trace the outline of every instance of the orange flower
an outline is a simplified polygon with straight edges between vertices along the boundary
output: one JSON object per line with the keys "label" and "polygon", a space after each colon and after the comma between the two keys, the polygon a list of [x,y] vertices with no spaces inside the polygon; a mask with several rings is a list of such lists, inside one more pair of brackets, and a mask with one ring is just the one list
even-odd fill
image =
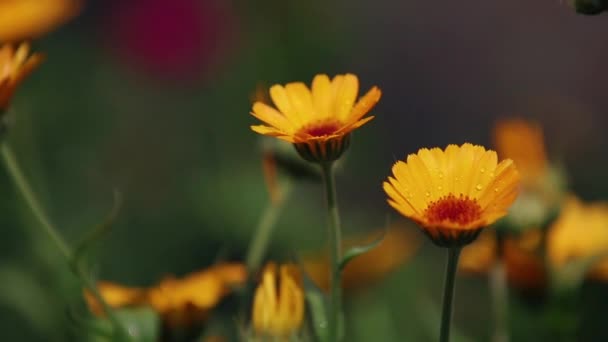
{"label": "orange flower", "polygon": [[270,95],[277,109],[261,102],[254,102],[251,114],[267,125],[250,126],[252,130],[263,135],[272,136],[294,144],[301,156],[305,159],[312,162],[326,162],[338,159],[348,146],[350,133],[374,118],[372,117],[363,118],[379,100],[382,92],[375,86],[357,102],[360,81],[354,74],[337,75],[331,81],[327,75],[320,74],[314,77],[310,90],[304,83],[299,82],[289,83],[284,86],[275,85],[270,88]]}
{"label": "orange flower", "polygon": [[[218,264],[202,271],[189,274],[182,278],[175,278],[171,277],[164,279],[157,285],[147,289],[135,288],[129,288],[105,282],[98,283],[98,288],[103,297],[110,306],[116,308],[131,306],[147,305],[151,307],[162,316],[164,321],[171,326],[181,326],[204,320],[209,311],[215,307],[235,286],[244,284],[247,277],[246,268],[241,264]],[[101,313],[99,305],[86,291],[85,294],[91,312],[97,314]]]}
{"label": "orange flower", "polygon": [[0,3],[0,42],[13,42],[36,38],[50,31],[75,16],[80,11],[81,5],[81,1],[75,0],[2,0]]}
{"label": "orange flower", "polygon": [[[368,252],[355,258],[345,268],[342,273],[342,287],[347,291],[356,291],[381,280],[400,267],[412,257],[420,245],[420,240],[402,225],[396,225],[390,227],[380,244]],[[329,259],[327,253],[304,258],[303,267],[316,285],[325,290],[329,290]],[[352,247],[366,244],[381,236],[382,231],[377,230],[363,237],[352,237],[344,242],[344,251]]]}
{"label": "orange flower", "polygon": [[546,173],[548,168],[548,161],[545,149],[543,132],[541,126],[537,123],[528,121],[521,119],[500,120],[496,125],[494,131],[494,137],[496,150],[500,158],[510,158],[515,162],[521,175],[523,184],[527,184],[539,182]]}
{"label": "orange flower", "polygon": [[[542,290],[546,287],[547,274],[541,253],[541,243],[542,231],[535,229],[526,232],[521,236],[509,236],[504,239],[502,246],[503,261],[505,265],[507,280],[511,286],[517,289],[525,291],[535,291]],[[496,234],[492,231],[488,231],[481,234],[478,239],[462,250],[458,267],[462,271],[469,273],[484,274],[488,274],[498,260],[498,255]]]}
{"label": "orange flower", "polygon": [[[111,307],[121,307],[136,306],[145,304],[146,300],[146,289],[127,287],[114,283],[101,281],[97,283],[97,288],[107,304]],[[85,291],[85,300],[92,313],[99,315],[103,315],[104,311],[101,304],[89,291]]]}
{"label": "orange flower", "polygon": [[29,45],[26,43],[21,43],[15,51],[12,45],[8,44],[3,45],[0,49],[0,113],[8,108],[14,92],[17,86],[42,62],[43,58],[41,54],[35,54],[29,55]]}
{"label": "orange flower", "polygon": [[496,153],[483,147],[466,143],[461,146],[449,145],[444,151],[438,148],[428,149],[420,149],[417,154],[410,154],[405,161],[398,161],[392,168],[393,175],[382,185],[388,196],[388,203],[400,213],[418,223],[433,242],[440,246],[446,247],[466,245],[474,240],[483,228],[493,223],[507,214],[508,209],[517,196],[519,184],[519,175],[513,162],[508,159],[498,163]]}

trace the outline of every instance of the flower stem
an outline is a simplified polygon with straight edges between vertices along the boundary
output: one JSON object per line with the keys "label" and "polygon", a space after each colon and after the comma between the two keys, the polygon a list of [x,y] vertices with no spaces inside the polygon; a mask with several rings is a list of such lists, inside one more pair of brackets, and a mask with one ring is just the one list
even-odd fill
{"label": "flower stem", "polygon": [[[7,142],[3,142],[0,148],[0,153],[4,162],[5,166],[15,185],[33,214],[40,223],[42,228],[65,258],[68,265],[72,267],[73,261],[73,255],[72,251],[68,245],[51,222],[51,221],[44,211],[42,206],[20,168],[15,156]],[[77,265],[72,269],[83,284],[91,293],[102,306],[106,315],[117,331],[119,336],[125,341],[126,332],[114,314],[112,309],[107,304],[98,290],[94,283],[86,273],[84,268]]]}
{"label": "flower stem", "polygon": [[450,329],[452,317],[453,307],[452,305],[453,301],[455,285],[455,278],[459,256],[460,255],[461,247],[450,247],[448,250],[448,259],[446,268],[444,288],[443,301],[440,335],[440,342],[448,342],[450,338]]}
{"label": "flower stem", "polygon": [[504,261],[500,258],[492,268],[490,275],[490,284],[491,300],[493,311],[494,330],[493,331],[493,342],[506,342],[509,340],[508,327],[508,292],[506,284],[506,270]]}
{"label": "flower stem", "polygon": [[249,272],[255,272],[260,266],[269,243],[279,215],[283,208],[283,206],[290,194],[292,186],[291,181],[287,180],[282,183],[277,201],[269,201],[257,225],[255,233],[250,243],[246,258],[246,264]]}
{"label": "flower stem", "polygon": [[321,164],[326,193],[328,216],[328,238],[330,254],[330,291],[329,304],[328,327],[328,337],[330,342],[335,342],[339,340],[341,304],[341,276],[339,266],[342,257],[341,246],[341,238],[340,221],[337,203],[335,181],[335,177],[333,171],[333,161]]}

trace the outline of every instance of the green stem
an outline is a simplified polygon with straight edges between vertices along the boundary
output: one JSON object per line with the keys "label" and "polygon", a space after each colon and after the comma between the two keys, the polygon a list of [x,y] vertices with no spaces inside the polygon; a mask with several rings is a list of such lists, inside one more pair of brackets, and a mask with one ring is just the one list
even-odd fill
{"label": "green stem", "polygon": [[59,250],[66,259],[71,260],[72,254],[68,246],[61,236],[54,227],[47,216],[44,212],[41,205],[22,172],[12,151],[6,142],[4,142],[1,147],[1,153],[7,170],[26,203],[40,223],[43,229]]}
{"label": "green stem", "polygon": [[489,281],[490,281],[491,300],[493,311],[493,321],[494,325],[493,336],[493,342],[506,342],[509,340],[508,325],[508,291],[506,283],[506,268],[503,260],[499,259],[492,268]]}
{"label": "green stem", "polygon": [[460,255],[461,247],[450,247],[448,251],[448,259],[446,268],[444,288],[443,301],[440,335],[440,342],[448,342],[450,338],[450,329],[453,311],[452,307],[455,285],[455,278],[459,256]]}
{"label": "green stem", "polygon": [[339,339],[341,304],[341,276],[339,266],[342,257],[341,246],[341,238],[340,221],[337,203],[335,181],[332,162],[321,164],[326,193],[328,216],[328,238],[330,254],[330,295],[329,299],[328,336],[330,342],[337,342]]}
{"label": "green stem", "polygon": [[246,258],[246,262],[247,268],[250,273],[258,270],[268,247],[276,223],[285,203],[291,192],[292,185],[290,181],[286,180],[279,189],[280,192],[278,198],[275,202],[269,201],[260,219],[256,228],[255,234],[252,239],[249,246]]}
{"label": "green stem", "polygon": [[[41,225],[45,232],[57,247],[58,249],[65,258],[68,265],[72,266],[73,260],[73,255],[72,251],[68,245],[51,222],[51,221],[44,211],[42,206],[24,175],[8,143],[4,142],[0,148],[0,152],[7,170],[19,192],[20,192],[27,205]],[[73,272],[78,276],[82,283],[91,293],[102,306],[106,315],[113,325],[117,330],[119,336],[123,337],[126,336],[126,332],[114,314],[112,309],[106,303],[94,283],[82,267],[76,265]]]}

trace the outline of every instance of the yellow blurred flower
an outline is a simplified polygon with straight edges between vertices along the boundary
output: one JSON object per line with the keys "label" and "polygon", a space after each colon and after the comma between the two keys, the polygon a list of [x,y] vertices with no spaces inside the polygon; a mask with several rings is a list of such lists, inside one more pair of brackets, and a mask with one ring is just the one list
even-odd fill
{"label": "yellow blurred flower", "polygon": [[598,258],[588,275],[608,281],[608,203],[603,202],[599,203],[585,204],[575,197],[571,197],[566,200],[561,213],[549,232],[547,238],[547,254],[549,262],[553,269],[558,270],[573,261],[591,260]]}
{"label": "yellow blurred flower", "polygon": [[[107,304],[111,307],[122,307],[137,306],[145,304],[147,300],[147,294],[146,289],[140,288],[127,287],[109,282],[101,281],[96,284],[98,289]],[[103,315],[104,311],[102,306],[89,291],[85,291],[85,300],[92,313],[96,315]]]}
{"label": "yellow blurred flower", "polygon": [[275,85],[270,88],[270,96],[277,109],[259,101],[254,103],[251,114],[267,125],[250,126],[252,130],[263,135],[272,136],[293,143],[300,154],[304,159],[314,162],[326,162],[338,159],[349,144],[349,136],[351,132],[371,120],[373,116],[363,118],[379,100],[382,92],[376,87],[372,87],[358,102],[359,82],[358,77],[352,74],[338,75],[331,80],[327,75],[320,74],[315,76],[310,89],[302,82],[289,83],[284,86],[280,85]]}
{"label": "yellow blurred flower", "polygon": [[[345,291],[355,291],[366,287],[384,278],[408,261],[415,253],[420,245],[420,239],[409,230],[399,224],[391,225],[381,243],[368,252],[358,256],[347,265],[342,273],[342,286]],[[321,289],[329,290],[329,272],[330,268],[329,257],[326,253],[303,258],[303,267],[307,274]],[[346,250],[352,247],[364,245],[372,242],[383,234],[383,230],[377,230],[364,236],[353,237],[345,240],[342,248]]]}
{"label": "yellow blurred flower", "polygon": [[29,39],[36,38],[54,29],[79,13],[81,6],[81,1],[75,0],[2,0],[0,3],[0,42],[15,42]]}
{"label": "yellow blurred flower", "polygon": [[256,333],[260,335],[276,337],[286,337],[296,334],[299,330],[303,322],[305,310],[304,296],[301,275],[299,271],[295,265],[289,264],[281,265],[280,267],[273,263],[269,263],[264,269],[261,282],[255,291],[252,314],[253,327]]}
{"label": "yellow blurred flower", "polygon": [[16,49],[10,44],[3,45],[0,49],[0,113],[7,109],[13,96],[14,92],[17,87],[43,60],[43,56],[37,53],[29,55],[29,44],[23,42]]}
{"label": "yellow blurred flower", "polygon": [[521,119],[510,119],[497,122],[494,131],[494,137],[496,150],[500,158],[510,158],[515,162],[521,175],[523,185],[533,184],[539,182],[546,173],[548,166],[548,161],[545,149],[543,132],[541,127],[538,123],[528,121]]}
{"label": "yellow blurred flower", "polygon": [[[189,274],[182,278],[175,278],[171,277],[164,279],[157,285],[146,289],[136,288],[129,288],[105,282],[98,283],[98,288],[103,297],[110,306],[115,308],[144,305],[151,307],[162,316],[164,321],[170,326],[188,325],[195,322],[204,320],[209,311],[215,307],[234,287],[244,284],[247,278],[247,274],[244,264],[218,264],[207,269]],[[86,291],[85,294],[88,305],[92,312],[96,314],[100,314],[100,306]]]}
{"label": "yellow blurred flower", "polygon": [[429,149],[420,149],[417,154],[410,154],[405,161],[398,161],[392,168],[393,176],[383,183],[383,187],[388,196],[388,203],[400,213],[418,223],[435,244],[446,247],[465,245],[473,241],[484,227],[488,226],[507,214],[508,209],[517,196],[519,185],[519,175],[512,160],[507,159],[498,163],[496,153],[483,147],[466,143],[461,146],[450,145],[444,150],[437,148]]}

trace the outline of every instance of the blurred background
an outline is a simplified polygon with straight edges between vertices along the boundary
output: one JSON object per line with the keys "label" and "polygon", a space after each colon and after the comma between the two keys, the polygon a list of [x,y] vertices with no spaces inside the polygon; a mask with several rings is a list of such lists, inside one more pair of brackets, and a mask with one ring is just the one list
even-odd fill
{"label": "blurred background", "polygon": [[[169,273],[179,276],[207,267],[219,259],[241,261],[268,197],[263,175],[260,138],[248,128],[257,121],[248,113],[257,89],[296,80],[309,83],[315,74],[352,72],[359,76],[362,91],[378,84],[384,97],[372,112],[377,119],[356,132],[337,181],[345,234],[370,231],[398,217],[387,205],[381,186],[393,163],[420,148],[467,142],[491,146],[491,129],[498,118],[515,116],[537,120],[543,127],[550,156],[566,165],[572,189],[586,200],[608,199],[607,114],[608,55],[607,16],[578,16],[563,0],[482,2],[380,1],[339,1],[109,0],[86,2],[79,16],[32,44],[34,50],[47,54],[47,60],[20,88],[13,103],[15,123],[8,137],[27,176],[67,241],[74,242],[103,219],[112,206],[112,190],[119,189],[125,202],[112,230],[99,247],[96,261],[99,278],[133,286],[150,286]],[[0,224],[5,232],[0,242],[0,336],[7,341],[65,341],[73,337],[66,312],[81,299],[78,283],[53,245],[42,234],[4,171],[0,171],[4,195],[0,199]],[[349,326],[347,341],[432,341],[439,313],[445,254],[426,240],[416,255],[386,279],[346,299]],[[320,184],[298,183],[279,220],[269,256],[278,260],[289,258],[293,252],[319,249],[325,240],[325,217]],[[486,278],[460,275],[457,281],[455,328],[464,340],[483,341],[490,339],[489,298]],[[583,290],[581,341],[608,340],[602,323],[608,301],[608,285],[590,281]],[[514,302],[513,340],[538,341],[528,333],[534,330],[534,304]]]}

